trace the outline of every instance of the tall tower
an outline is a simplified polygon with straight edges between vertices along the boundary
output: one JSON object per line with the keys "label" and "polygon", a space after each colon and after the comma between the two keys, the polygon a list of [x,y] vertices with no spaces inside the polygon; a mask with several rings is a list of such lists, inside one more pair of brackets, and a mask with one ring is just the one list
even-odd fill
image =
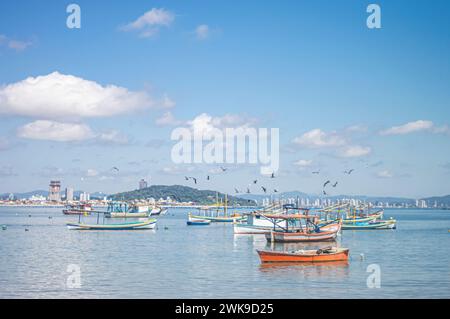
{"label": "tall tower", "polygon": [[60,201],[61,199],[60,191],[61,187],[61,185],[60,181],[51,181],[49,187],[49,200],[52,201]]}
{"label": "tall tower", "polygon": [[143,179],[141,179],[139,183],[139,189],[143,189],[148,187],[148,186],[147,182]]}

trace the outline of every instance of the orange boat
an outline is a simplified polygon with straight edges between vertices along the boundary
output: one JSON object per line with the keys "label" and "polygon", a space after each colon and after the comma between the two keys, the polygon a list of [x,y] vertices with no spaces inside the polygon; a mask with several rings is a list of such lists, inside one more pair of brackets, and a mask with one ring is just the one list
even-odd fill
{"label": "orange boat", "polygon": [[333,248],[329,248],[314,250],[302,250],[290,252],[281,252],[261,250],[257,250],[262,263],[270,263],[274,262],[278,263],[285,262],[301,263],[303,262],[307,263],[318,262],[327,262],[348,261],[349,248]]}

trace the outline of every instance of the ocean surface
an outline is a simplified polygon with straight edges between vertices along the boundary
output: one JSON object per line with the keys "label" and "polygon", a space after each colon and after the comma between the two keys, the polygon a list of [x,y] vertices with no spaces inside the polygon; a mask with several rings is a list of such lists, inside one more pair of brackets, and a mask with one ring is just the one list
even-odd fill
{"label": "ocean surface", "polygon": [[[165,216],[158,218],[157,229],[134,231],[88,231],[68,230],[65,226],[66,222],[78,220],[76,216],[64,216],[58,208],[18,208],[0,207],[0,225],[7,225],[6,231],[0,228],[0,298],[450,298],[450,211],[438,210],[385,210],[385,216],[398,219],[397,230],[343,231],[336,244],[350,249],[350,259],[348,264],[273,266],[266,267],[260,264],[256,249],[299,249],[309,247],[302,244],[278,245],[271,247],[262,235],[234,235],[232,224],[212,224],[208,226],[186,226],[188,209],[174,208]],[[73,286],[73,276],[79,269],[79,285]],[[373,279],[378,274],[379,281]]]}

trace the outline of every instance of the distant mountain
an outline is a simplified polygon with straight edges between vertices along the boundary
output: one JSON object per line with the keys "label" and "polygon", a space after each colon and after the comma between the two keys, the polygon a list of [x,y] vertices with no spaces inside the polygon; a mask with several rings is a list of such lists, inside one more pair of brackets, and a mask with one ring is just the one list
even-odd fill
{"label": "distant mountain", "polygon": [[[220,201],[224,201],[225,194],[210,190],[201,190],[185,186],[177,185],[168,186],[166,185],[153,185],[147,188],[115,194],[110,196],[111,199],[118,200],[125,200],[144,199],[153,198],[157,200],[161,198],[165,199],[168,197],[179,202],[191,202],[202,205],[214,204],[216,201],[216,193]],[[255,201],[228,195],[228,204],[232,206],[255,206]]]}

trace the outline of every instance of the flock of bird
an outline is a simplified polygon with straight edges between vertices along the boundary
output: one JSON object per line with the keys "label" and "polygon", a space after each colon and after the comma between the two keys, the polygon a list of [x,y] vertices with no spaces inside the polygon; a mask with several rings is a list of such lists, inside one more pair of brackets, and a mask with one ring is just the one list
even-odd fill
{"label": "flock of bird", "polygon": [[[333,182],[330,180],[328,180],[324,182],[322,189],[322,194],[326,196],[328,195],[326,188],[329,185],[334,188],[336,188],[338,184],[338,181]],[[198,180],[198,178],[197,177],[189,176],[185,176],[185,180],[187,181],[192,180],[196,185]],[[261,185],[260,187],[262,191],[266,194],[268,191],[268,187]],[[356,169],[351,168],[353,169],[346,170],[342,173],[349,175]],[[244,193],[239,189],[235,187],[234,190],[236,194],[240,194]],[[254,179],[249,185],[255,185],[258,183],[258,179]],[[246,189],[245,193],[250,194],[251,194],[251,191],[249,186],[247,186]],[[221,172],[225,172],[229,169],[222,167],[220,167]],[[320,170],[316,171],[314,171],[311,173],[316,175],[320,174]],[[275,173],[270,174],[270,178],[275,178]],[[206,180],[210,181],[210,175],[206,175]],[[278,193],[278,189],[273,189],[273,193]]]}

